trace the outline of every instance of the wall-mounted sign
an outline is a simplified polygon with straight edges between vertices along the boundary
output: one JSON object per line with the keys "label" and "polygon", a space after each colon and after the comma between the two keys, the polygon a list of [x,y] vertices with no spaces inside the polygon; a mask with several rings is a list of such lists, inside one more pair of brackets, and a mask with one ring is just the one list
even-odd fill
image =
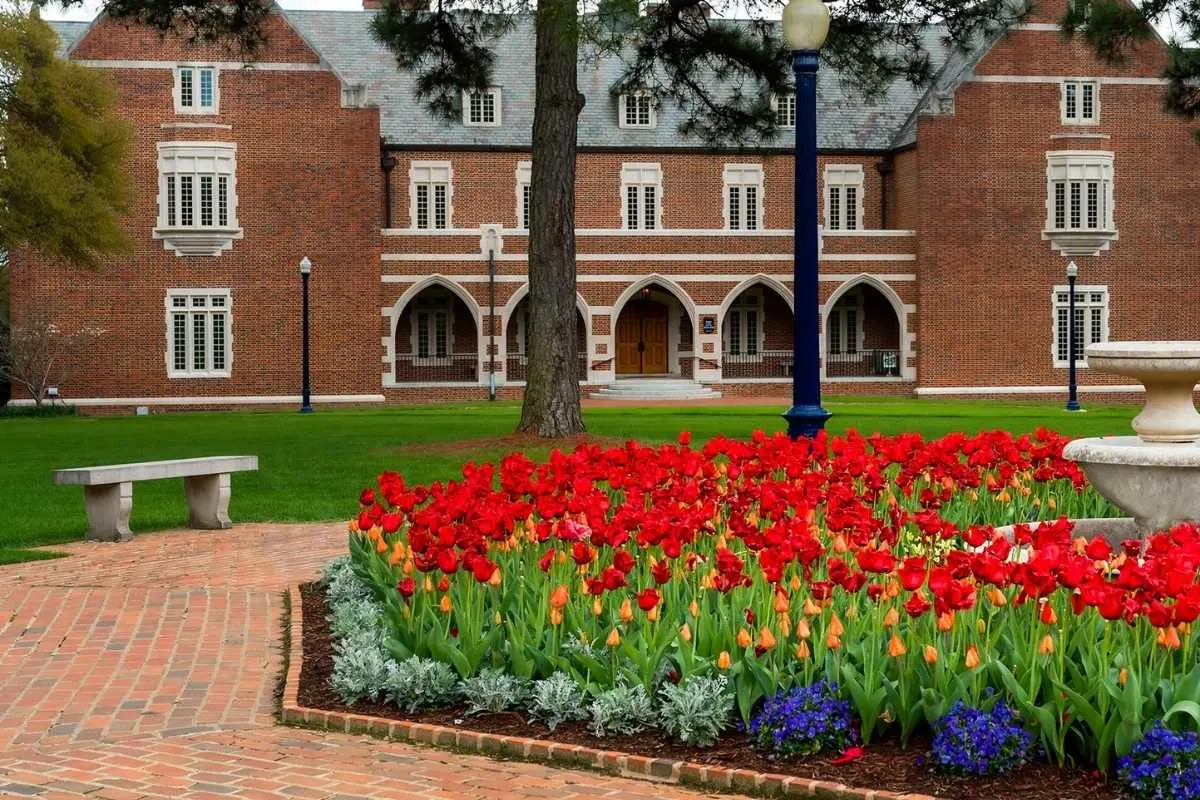
{"label": "wall-mounted sign", "polygon": [[716,320],[715,316],[706,316],[702,318],[702,332],[705,334],[711,334],[715,333],[716,325]]}

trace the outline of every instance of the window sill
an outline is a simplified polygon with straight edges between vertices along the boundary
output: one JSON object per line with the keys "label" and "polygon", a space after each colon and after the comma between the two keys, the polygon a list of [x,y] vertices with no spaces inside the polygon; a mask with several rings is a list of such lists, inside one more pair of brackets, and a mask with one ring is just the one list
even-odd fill
{"label": "window sill", "polygon": [[231,377],[230,371],[226,370],[224,371],[196,371],[190,372],[168,371],[168,379],[227,379]]}
{"label": "window sill", "polygon": [[1042,235],[1043,240],[1049,241],[1053,250],[1060,252],[1063,256],[1092,256],[1109,249],[1110,244],[1118,239],[1118,232],[1114,230],[1090,230],[1070,229],[1068,230],[1043,230]]}
{"label": "window sill", "polygon": [[214,228],[201,229],[157,228],[153,230],[153,238],[163,241],[164,249],[174,251],[177,256],[217,256],[232,247],[233,241],[243,238],[243,228]]}

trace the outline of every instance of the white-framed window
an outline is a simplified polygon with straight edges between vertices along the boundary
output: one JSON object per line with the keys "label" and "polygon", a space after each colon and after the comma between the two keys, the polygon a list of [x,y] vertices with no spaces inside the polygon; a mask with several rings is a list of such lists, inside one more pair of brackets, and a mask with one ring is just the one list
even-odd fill
{"label": "white-framed window", "polygon": [[775,112],[778,127],[784,129],[794,129],[796,124],[796,100],[794,94],[778,95],[771,95],[771,107]]}
{"label": "white-framed window", "polygon": [[231,316],[231,291],[227,289],[169,289],[166,295],[166,365],[169,378],[212,378],[229,377],[232,357]]}
{"label": "white-framed window", "polygon": [[1072,13],[1078,13],[1082,14],[1084,21],[1090,20],[1092,9],[1092,0],[1069,0],[1069,7]]}
{"label": "white-framed window", "polygon": [[[1086,367],[1085,348],[1090,344],[1109,341],[1109,302],[1108,287],[1104,285],[1077,285],[1075,289],[1075,343],[1076,365]],[[1054,286],[1052,297],[1052,352],[1055,367],[1069,367],[1070,323],[1070,291],[1067,285]]]}
{"label": "white-framed window", "polygon": [[661,228],[661,212],[662,178],[660,163],[627,163],[622,165],[622,216],[623,228],[630,230],[652,230]]}
{"label": "white-framed window", "polygon": [[863,350],[864,332],[863,293],[858,290],[852,290],[841,297],[829,314],[828,329],[827,353],[832,356],[857,355]]}
{"label": "white-framed window", "polygon": [[517,229],[529,229],[531,194],[531,161],[521,161],[517,163],[516,174],[516,209]]}
{"label": "white-framed window", "polygon": [[166,248],[174,250],[178,255],[217,255],[231,247],[233,240],[243,237],[237,217],[236,143],[207,142],[161,142],[157,145],[159,178],[158,209],[153,238],[162,239]]}
{"label": "white-framed window", "polygon": [[411,226],[415,229],[446,229],[451,227],[452,219],[452,204],[453,190],[451,161],[414,161],[410,166],[410,204]]}
{"label": "white-framed window", "polygon": [[863,192],[864,172],[861,165],[827,165],[824,172],[825,230],[860,230],[863,226]]}
{"label": "white-framed window", "polygon": [[435,365],[449,362],[454,351],[453,322],[453,300],[449,292],[426,291],[422,293],[413,302],[411,340],[411,350],[414,357],[414,364]]}
{"label": "white-framed window", "polygon": [[739,356],[743,360],[760,360],[765,343],[763,301],[762,289],[752,289],[744,292],[734,301],[727,314],[723,334],[723,350],[728,356]]}
{"label": "white-framed window", "polygon": [[759,230],[762,226],[764,176],[761,164],[728,164],[724,169],[723,175],[724,189],[724,213],[727,230]]}
{"label": "white-framed window", "polygon": [[654,128],[657,122],[655,101],[653,95],[644,91],[624,93],[619,96],[618,110],[619,128]]}
{"label": "white-framed window", "polygon": [[501,125],[501,89],[497,86],[480,91],[463,92],[463,124],[468,126],[487,127],[493,127]]}
{"label": "white-framed window", "polygon": [[215,66],[197,65],[180,65],[174,69],[173,95],[176,114],[216,114],[219,109],[219,99],[218,70]]}
{"label": "white-framed window", "polygon": [[1113,153],[1082,151],[1047,152],[1048,214],[1046,227],[1048,231],[1110,231],[1115,229],[1113,217]]}
{"label": "white-framed window", "polygon": [[1094,80],[1069,79],[1062,82],[1061,87],[1060,118],[1064,125],[1094,125],[1099,123],[1099,82]]}

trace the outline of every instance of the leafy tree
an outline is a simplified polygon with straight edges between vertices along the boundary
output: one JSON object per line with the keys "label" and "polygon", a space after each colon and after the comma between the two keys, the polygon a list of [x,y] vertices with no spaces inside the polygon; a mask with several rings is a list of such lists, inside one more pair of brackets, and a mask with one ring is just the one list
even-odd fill
{"label": "leafy tree", "polygon": [[[415,74],[417,97],[437,114],[456,117],[462,92],[488,87],[494,61],[493,42],[523,19],[534,22],[536,95],[532,147],[529,271],[532,328],[526,394],[519,430],[555,437],[582,431],[576,356],[574,201],[577,119],[584,101],[577,87],[576,67],[581,50],[620,55],[625,68],[612,93],[634,88],[650,90],[661,103],[674,103],[683,113],[682,131],[710,143],[748,143],[777,135],[767,97],[790,90],[789,50],[774,22],[780,0],[664,0],[640,13],[634,0],[546,0],[435,0],[432,9],[420,9],[410,0],[387,0],[373,23],[375,35],[393,51],[399,67]],[[1023,0],[842,0],[831,7],[834,22],[822,57],[867,98],[881,93],[897,77],[921,84],[931,80],[935,68],[927,48],[930,27],[939,25],[947,44],[964,47],[1022,18],[1029,9]],[[1171,20],[1180,27],[1180,41],[1200,40],[1200,0],[1142,0],[1136,7],[1123,0],[1074,0],[1062,23],[1065,35],[1081,35],[1101,54],[1115,61]],[[259,22],[270,9],[267,0],[108,0],[105,12],[184,32],[195,40],[229,37],[250,49],[262,41]],[[1200,54],[1173,42],[1169,47],[1167,107],[1179,113],[1200,117]],[[737,23],[721,18],[734,13],[751,17]]]}
{"label": "leafy tree", "polygon": [[[103,255],[125,246],[119,218],[127,208],[125,161],[130,135],[128,126],[113,114],[114,94],[104,74],[56,56],[57,36],[36,11],[12,7],[0,10],[0,251],[7,253],[26,246],[49,257],[87,268],[97,268]],[[0,273],[7,273],[6,262]]]}

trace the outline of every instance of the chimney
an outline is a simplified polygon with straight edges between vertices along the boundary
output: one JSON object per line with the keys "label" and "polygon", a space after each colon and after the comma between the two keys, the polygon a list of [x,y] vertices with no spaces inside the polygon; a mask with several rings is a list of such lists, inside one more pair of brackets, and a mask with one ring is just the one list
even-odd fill
{"label": "chimney", "polygon": [[382,5],[382,0],[363,0],[362,4],[363,10],[372,11],[377,11],[381,9]]}

